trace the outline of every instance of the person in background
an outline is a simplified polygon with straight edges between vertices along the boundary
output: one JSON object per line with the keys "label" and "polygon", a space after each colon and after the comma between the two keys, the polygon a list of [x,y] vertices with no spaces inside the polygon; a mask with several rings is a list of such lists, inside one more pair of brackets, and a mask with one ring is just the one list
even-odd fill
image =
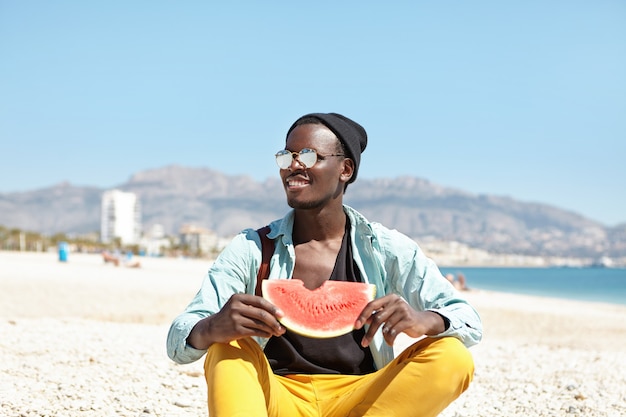
{"label": "person in background", "polygon": [[454,287],[455,288],[460,291],[466,291],[470,289],[467,286],[466,279],[463,273],[459,273],[455,278],[455,275],[451,273],[447,273],[445,277]]}
{"label": "person in background", "polygon": [[457,279],[455,285],[457,289],[461,291],[466,291],[470,289],[467,286],[466,279],[463,273],[459,273],[457,276]]}
{"label": "person in background", "polygon": [[[467,348],[481,341],[482,326],[479,314],[460,295],[413,240],[370,220],[342,202],[348,185],[355,181],[367,142],[367,133],[360,124],[338,113],[311,113],[298,118],[288,130],[284,149],[275,155],[290,211],[282,218],[270,223],[267,237],[275,243],[268,279],[301,279],[309,290],[319,287],[328,279],[371,283],[377,287],[377,298],[365,306],[351,334],[327,339],[312,339],[291,332],[281,325],[282,312],[255,292],[258,269],[262,261],[260,236],[255,229],[247,229],[238,234],[215,260],[191,304],[172,322],[167,338],[167,350],[170,358],[180,364],[190,363],[206,355],[204,367],[208,390],[208,407],[210,417],[256,416],[435,416],[467,389],[473,377],[474,363]],[[392,346],[401,332],[414,339],[414,343],[396,357]]]}

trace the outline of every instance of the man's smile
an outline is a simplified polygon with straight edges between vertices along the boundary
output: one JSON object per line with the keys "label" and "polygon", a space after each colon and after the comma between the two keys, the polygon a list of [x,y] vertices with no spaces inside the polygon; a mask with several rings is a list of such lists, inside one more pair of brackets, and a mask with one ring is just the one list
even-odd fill
{"label": "man's smile", "polygon": [[309,185],[310,183],[308,179],[298,175],[299,176],[294,176],[287,178],[285,182],[289,188],[294,188],[303,187]]}

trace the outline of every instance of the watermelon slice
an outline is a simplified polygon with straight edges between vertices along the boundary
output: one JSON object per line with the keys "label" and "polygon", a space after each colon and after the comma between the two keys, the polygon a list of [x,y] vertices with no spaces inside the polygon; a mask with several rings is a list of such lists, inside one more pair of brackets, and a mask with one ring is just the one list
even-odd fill
{"label": "watermelon slice", "polygon": [[314,290],[307,289],[301,280],[293,279],[276,279],[274,280],[264,280],[262,284],[262,291],[263,297],[283,311],[285,315],[279,320],[283,325],[294,332],[311,338],[326,338],[339,336],[348,333],[354,329],[355,322],[365,306],[375,298],[376,288],[373,284],[339,281],[327,281],[320,287]]}

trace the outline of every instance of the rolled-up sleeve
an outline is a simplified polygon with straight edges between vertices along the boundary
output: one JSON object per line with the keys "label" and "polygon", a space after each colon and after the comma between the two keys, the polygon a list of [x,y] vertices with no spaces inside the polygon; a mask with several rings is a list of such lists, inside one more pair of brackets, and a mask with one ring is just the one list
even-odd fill
{"label": "rolled-up sleeve", "polygon": [[193,362],[201,358],[206,352],[206,350],[199,350],[194,348],[187,343],[187,339],[193,328],[203,317],[188,313],[183,313],[174,319],[170,327],[167,338],[167,351],[169,358],[180,364],[185,364]]}
{"label": "rolled-up sleeve", "polygon": [[450,305],[442,308],[428,309],[443,316],[449,321],[450,325],[446,331],[432,337],[437,337],[452,336],[458,338],[467,347],[478,344],[482,338],[482,323],[478,314],[472,306],[463,301],[459,300]]}

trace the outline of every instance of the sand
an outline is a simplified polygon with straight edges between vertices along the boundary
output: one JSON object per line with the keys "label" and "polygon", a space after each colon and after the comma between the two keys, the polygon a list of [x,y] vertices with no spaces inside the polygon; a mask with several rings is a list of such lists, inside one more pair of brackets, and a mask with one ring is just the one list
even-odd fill
{"label": "sand", "polygon": [[[187,365],[176,365],[168,359],[165,350],[165,338],[171,319],[184,308],[196,292],[209,265],[209,261],[176,259],[141,258],[142,268],[134,269],[104,264],[100,255],[70,254],[68,263],[59,262],[55,253],[0,252],[0,416],[206,416],[206,386],[202,373],[202,361]],[[485,329],[484,342],[470,349],[476,361],[475,379],[469,390],[443,412],[440,416],[626,416],[626,306],[570,301],[474,290],[465,293],[483,318]]]}

